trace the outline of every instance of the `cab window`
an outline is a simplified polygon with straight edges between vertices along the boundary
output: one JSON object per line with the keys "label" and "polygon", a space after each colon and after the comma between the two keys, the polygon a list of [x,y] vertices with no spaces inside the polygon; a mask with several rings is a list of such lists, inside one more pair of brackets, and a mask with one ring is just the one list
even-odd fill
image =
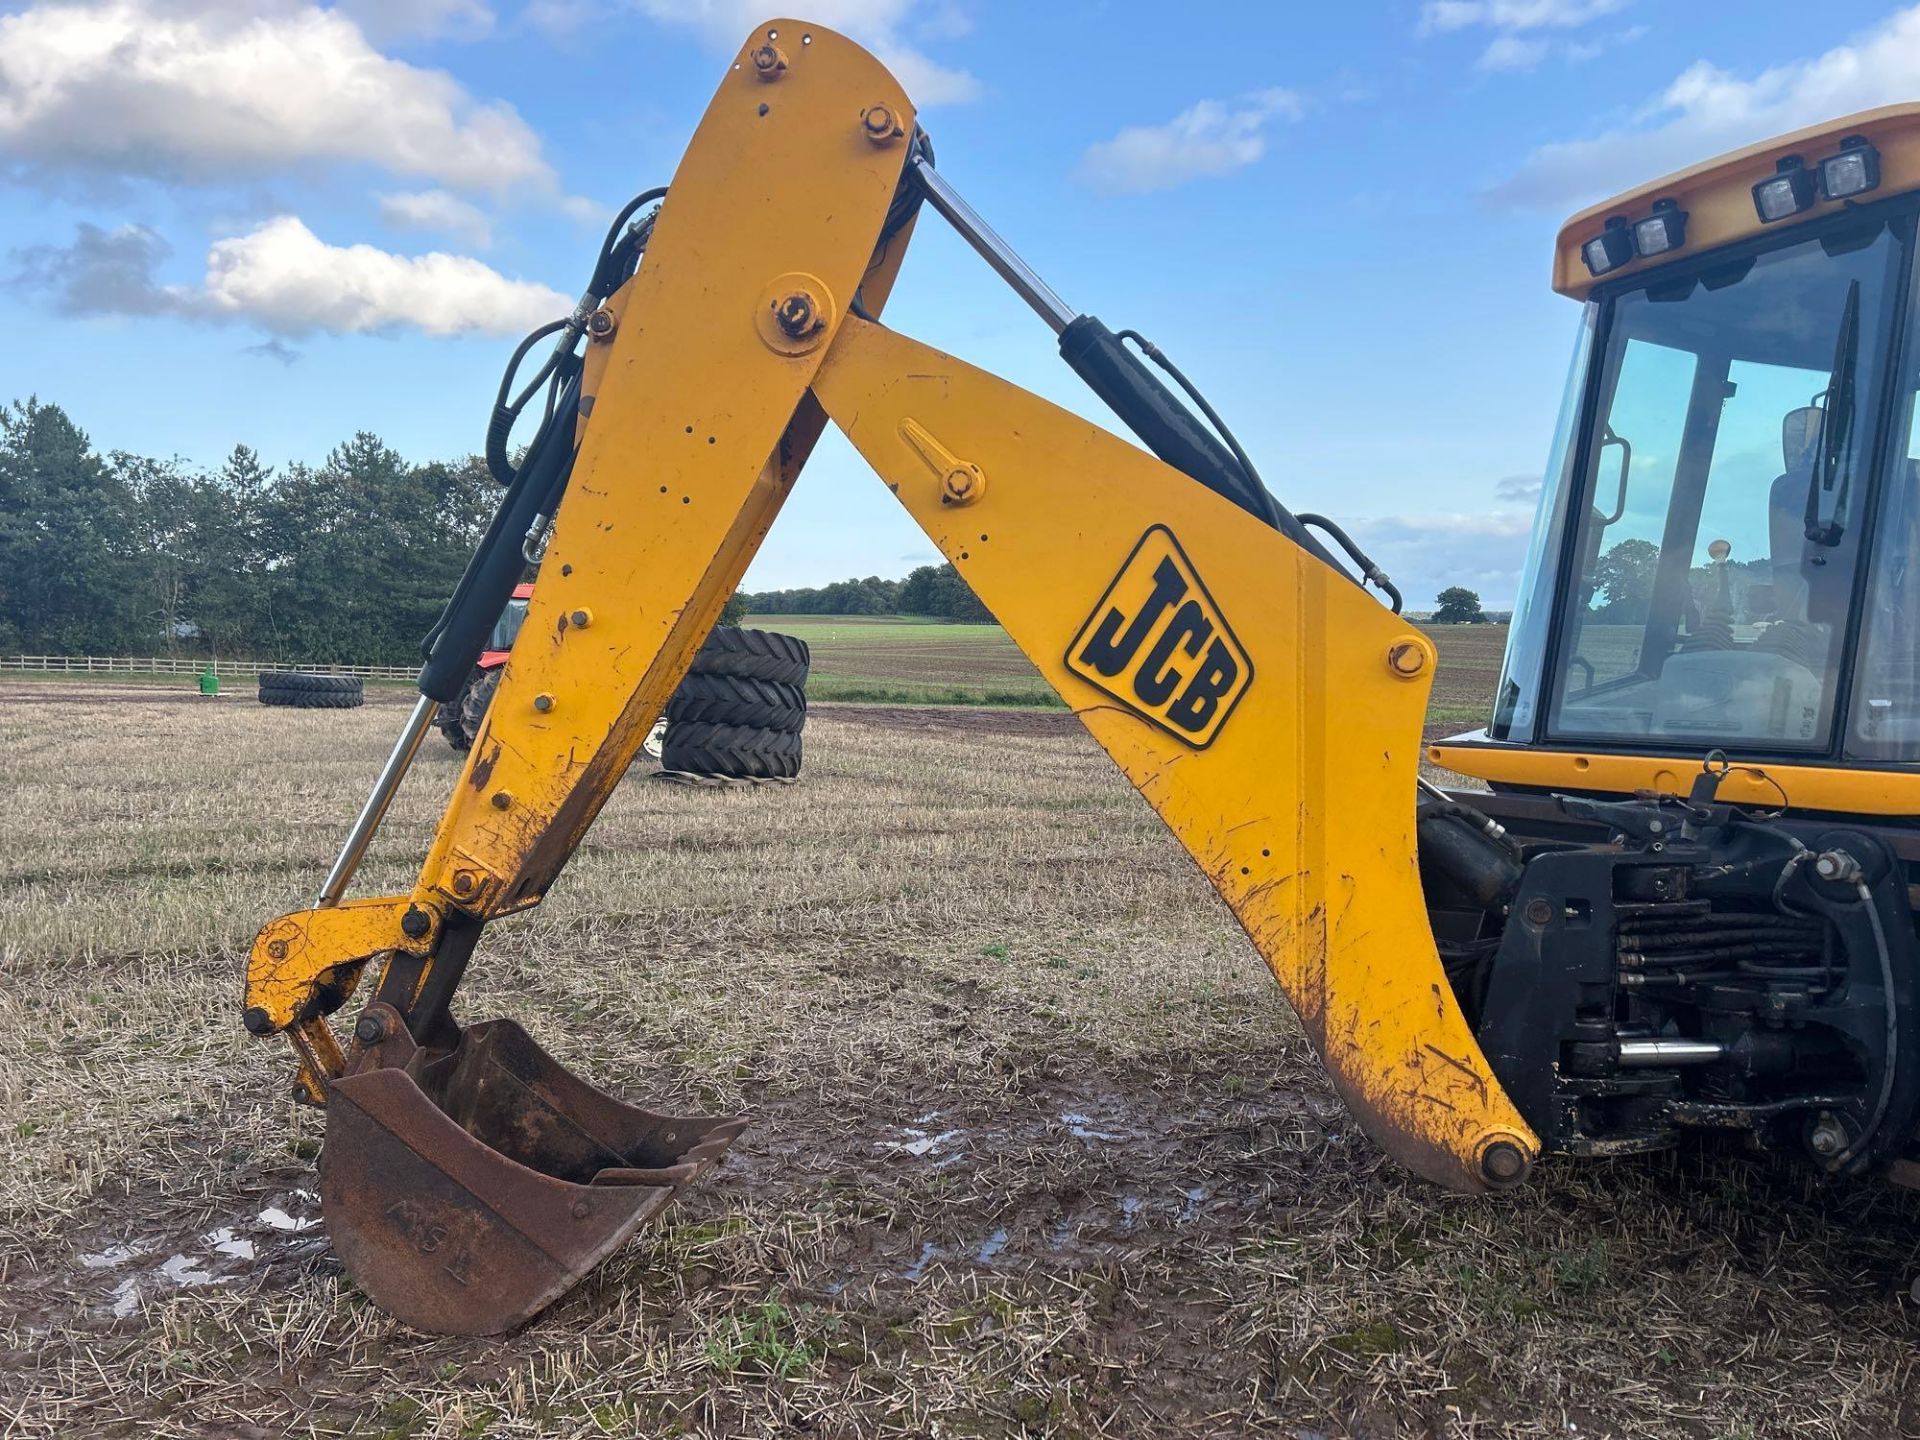
{"label": "cab window", "polygon": [[1676,277],[1657,277],[1612,299],[1574,542],[1574,587],[1562,610],[1548,731],[1563,738],[1639,741],[1695,752],[1726,746],[1781,750],[1829,748],[1863,530],[1888,311],[1913,222],[1876,220]]}

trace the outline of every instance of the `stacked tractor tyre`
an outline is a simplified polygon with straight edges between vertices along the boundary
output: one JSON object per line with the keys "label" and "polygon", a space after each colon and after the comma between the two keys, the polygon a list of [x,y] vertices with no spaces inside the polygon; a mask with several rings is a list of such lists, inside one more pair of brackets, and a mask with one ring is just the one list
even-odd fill
{"label": "stacked tractor tyre", "polygon": [[260,672],[258,698],[262,705],[289,708],[312,709],[340,709],[357,708],[364,703],[363,682],[359,677],[274,670]]}
{"label": "stacked tractor tyre", "polygon": [[709,634],[668,706],[661,764],[664,771],[742,779],[791,779],[800,773],[803,731],[806,715],[805,683],[811,661],[808,646],[797,637],[754,629],[718,627]]}
{"label": "stacked tractor tyre", "polygon": [[[762,630],[719,626],[710,633],[664,712],[665,728],[660,757],[663,771],[735,779],[790,779],[799,775],[806,710],[805,685],[810,663],[810,650],[800,638]],[[454,749],[466,750],[479,733],[505,667],[476,668],[457,700],[442,709],[438,723]]]}

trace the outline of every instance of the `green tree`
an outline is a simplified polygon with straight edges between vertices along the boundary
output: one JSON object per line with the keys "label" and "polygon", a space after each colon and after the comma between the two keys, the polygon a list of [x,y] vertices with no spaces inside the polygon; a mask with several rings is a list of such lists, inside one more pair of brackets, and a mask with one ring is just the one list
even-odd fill
{"label": "green tree", "polygon": [[161,639],[149,589],[141,584],[136,499],[119,468],[104,461],[60,407],[32,399],[0,410],[0,618],[9,643],[33,652],[108,653],[149,649]]}
{"label": "green tree", "polygon": [[322,467],[292,466],[273,488],[261,522],[268,575],[267,598],[283,659],[318,662],[406,663],[418,658],[418,644],[458,581],[490,503],[477,464],[412,466],[376,436],[362,432],[333,450]]}
{"label": "green tree", "polygon": [[1453,586],[1443,590],[1438,594],[1433,619],[1436,623],[1484,623],[1486,619],[1478,593],[1465,587]]}
{"label": "green tree", "polygon": [[1660,556],[1659,546],[1645,539],[1629,538],[1619,542],[1597,558],[1592,576],[1596,599],[1603,601],[1597,608],[1608,623],[1634,623],[1645,619],[1651,603]]}
{"label": "green tree", "polygon": [[193,619],[206,652],[215,655],[255,654],[272,655],[278,652],[271,601],[270,576],[263,535],[274,475],[251,448],[237,444],[218,473],[203,478],[195,488],[199,552],[204,560],[204,571],[193,605]]}

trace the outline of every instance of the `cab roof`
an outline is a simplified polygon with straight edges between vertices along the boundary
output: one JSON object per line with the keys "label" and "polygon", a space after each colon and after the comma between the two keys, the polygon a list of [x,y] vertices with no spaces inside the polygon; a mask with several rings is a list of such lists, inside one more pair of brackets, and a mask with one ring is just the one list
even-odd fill
{"label": "cab roof", "polygon": [[1589,273],[1579,251],[1616,215],[1630,223],[1650,215],[1655,201],[1671,199],[1688,215],[1685,243],[1678,249],[1650,259],[1634,259],[1605,275],[1606,280],[1650,270],[1765,232],[1785,232],[1836,212],[1845,202],[1818,201],[1799,215],[1767,225],[1758,220],[1751,187],[1776,173],[1776,161],[1797,154],[1809,168],[1839,149],[1844,138],[1862,136],[1881,153],[1881,181],[1870,197],[1877,200],[1920,188],[1920,103],[1906,103],[1869,110],[1803,129],[1705,161],[1629,191],[1576,214],[1561,227],[1556,243],[1552,288],[1571,297],[1584,298],[1598,282]]}

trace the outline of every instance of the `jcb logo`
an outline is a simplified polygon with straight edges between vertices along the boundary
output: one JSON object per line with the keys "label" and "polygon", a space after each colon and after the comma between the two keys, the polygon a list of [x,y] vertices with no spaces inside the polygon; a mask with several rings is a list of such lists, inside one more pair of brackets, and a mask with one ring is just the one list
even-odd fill
{"label": "jcb logo", "polygon": [[1252,681],[1252,667],[1248,657],[1172,533],[1162,525],[1148,529],[1072,643],[1065,660],[1071,670],[1140,715],[1197,749],[1209,746]]}

